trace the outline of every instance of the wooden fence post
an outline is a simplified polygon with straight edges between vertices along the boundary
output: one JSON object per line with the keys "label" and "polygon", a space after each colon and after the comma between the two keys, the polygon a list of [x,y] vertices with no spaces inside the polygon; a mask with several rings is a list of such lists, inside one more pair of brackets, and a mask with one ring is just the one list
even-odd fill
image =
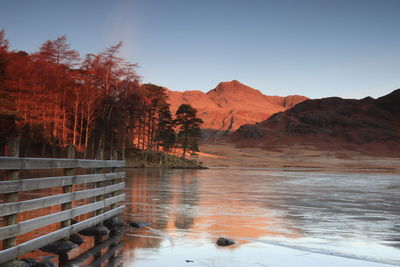
{"label": "wooden fence post", "polygon": [[112,157],[111,160],[117,160],[118,156],[118,150],[114,150],[112,153]]}
{"label": "wooden fence post", "polygon": [[[76,150],[74,145],[68,145],[67,150],[67,158],[73,159],[76,155]],[[69,261],[68,253],[62,253],[60,254],[59,255],[59,261],[60,265],[62,265]],[[61,207],[62,211],[72,209],[72,202],[67,202],[63,204],[62,203]],[[74,167],[69,169],[65,169],[64,171],[64,175],[66,176],[70,176],[75,175],[75,171]],[[73,185],[71,184],[72,185],[63,186],[62,189],[63,193],[69,193],[73,192]],[[71,225],[71,219],[67,219],[69,220],[62,221],[61,224],[61,228],[63,228],[67,227]],[[69,236],[64,238],[65,240],[69,240]]]}
{"label": "wooden fence post", "polygon": [[[73,159],[74,158],[75,158],[76,151],[75,146],[71,145],[70,144],[67,148],[67,158]],[[73,185],[66,185],[68,186],[63,186],[63,193],[68,193],[73,192]],[[72,202],[69,202],[62,204],[62,210],[68,210],[72,208]],[[70,176],[75,175],[75,169],[71,168],[73,169],[65,169],[65,176]],[[61,222],[61,227],[63,228],[71,225],[71,220],[68,220]]]}
{"label": "wooden fence post", "polygon": [[[104,153],[103,149],[99,150],[98,149],[97,158],[99,160],[104,160]],[[104,195],[100,195],[96,197],[96,201],[100,201],[104,200]],[[101,187],[103,187],[103,182],[101,181],[102,182],[97,182],[95,185],[96,188]],[[96,211],[96,215],[98,215],[104,212],[104,209],[100,209]],[[101,173],[102,168],[97,168],[95,171],[95,173]]]}
{"label": "wooden fence post", "polygon": [[[116,260],[117,256],[117,251],[115,251],[109,259],[109,262],[113,262]],[[117,242],[113,242],[109,247],[109,251],[111,251],[117,246]],[[117,160],[118,151],[116,149],[113,154],[115,155],[115,158],[113,157],[114,160]],[[110,209],[114,209],[117,208],[117,203],[115,203],[111,205]],[[117,184],[119,179],[114,179],[110,182],[113,184]],[[113,197],[119,194],[119,191],[115,191],[117,192],[112,192],[111,195]],[[117,170],[117,168],[111,168],[111,172],[116,172]]]}
{"label": "wooden fence post", "polygon": [[[8,155],[5,156],[14,157],[19,157],[19,139],[14,138],[16,139],[9,139],[7,143],[7,147]],[[10,248],[14,246],[16,246],[16,237],[12,237],[5,239],[3,244],[5,249],[6,248]],[[17,214],[12,214],[5,217],[6,225],[7,226],[12,225],[17,223]],[[19,171],[17,170],[8,170],[7,173],[8,180],[18,180],[19,178]],[[11,202],[15,202],[18,201],[18,197],[17,192],[12,193],[6,194],[6,201],[7,203]]]}
{"label": "wooden fence post", "polygon": [[[111,183],[113,184],[117,184],[119,179],[113,179]],[[117,156],[118,154],[116,149],[114,152],[115,158],[112,159],[117,160]],[[117,204],[115,203],[111,205],[111,209],[117,208]],[[112,197],[116,196],[119,192],[112,192],[111,195]],[[116,172],[117,170],[117,168],[111,168],[111,172]]]}
{"label": "wooden fence post", "polygon": [[[104,160],[104,153],[103,149],[99,149],[101,150],[97,150],[97,153],[96,158],[98,160]],[[96,235],[94,239],[95,246],[99,244],[103,241],[103,237],[101,236]],[[94,259],[98,259],[101,258],[102,254],[102,253],[101,249],[99,252],[94,255]],[[104,196],[102,195],[98,195],[100,196],[96,196],[95,201],[100,201],[104,200]],[[103,213],[104,211],[103,207],[102,209],[96,210],[95,214],[96,216]],[[96,182],[95,185],[96,188],[102,187],[103,186],[103,182]],[[95,171],[95,173],[101,173],[102,168],[96,168]],[[99,226],[103,225],[103,222],[101,222],[97,225]]]}

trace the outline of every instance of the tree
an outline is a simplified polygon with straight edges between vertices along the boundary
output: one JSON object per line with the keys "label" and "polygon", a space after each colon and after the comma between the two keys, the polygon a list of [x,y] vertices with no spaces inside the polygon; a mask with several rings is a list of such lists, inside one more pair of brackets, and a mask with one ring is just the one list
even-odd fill
{"label": "tree", "polygon": [[8,46],[8,42],[5,38],[4,28],[0,32],[0,87],[1,89],[4,81],[7,64]]}
{"label": "tree", "polygon": [[166,104],[167,96],[166,91],[165,93],[165,88],[152,84],[145,84],[141,86],[144,88],[144,102],[146,106],[144,114],[143,114],[146,119],[144,126],[144,128],[147,127],[147,132],[143,131],[143,135],[148,135],[143,139],[147,139],[147,150],[151,150],[154,149],[157,127],[159,116],[158,118],[160,108]]}
{"label": "tree", "polygon": [[170,149],[175,143],[175,136],[176,134],[174,128],[174,122],[170,109],[170,105],[166,103],[158,110],[158,115],[157,134],[156,138],[158,146],[162,146],[167,153]]}
{"label": "tree", "polygon": [[5,52],[8,49],[9,43],[7,39],[5,39],[5,33],[3,28],[1,31],[0,29],[0,51],[4,50]]}
{"label": "tree", "polygon": [[109,142],[110,149],[113,149],[113,142],[116,136],[116,129],[126,128],[121,125],[117,125],[114,119],[117,115],[119,106],[122,99],[126,98],[126,93],[129,88],[126,86],[127,82],[139,78],[135,71],[137,64],[132,64],[117,56],[122,46],[122,42],[119,43],[106,49],[106,50],[96,55],[89,55],[85,60],[85,68],[89,75],[94,90],[97,90],[99,95],[99,100],[96,109],[96,119],[95,128],[98,139],[98,151],[105,150],[107,139]]}
{"label": "tree", "polygon": [[[3,29],[0,33],[0,136],[0,141],[11,136],[18,136],[24,140],[24,150],[26,155],[33,152],[38,156],[40,146],[42,155],[49,155],[47,148],[52,148],[53,155],[70,144],[76,145],[79,151],[84,153],[84,157],[95,155],[95,148],[105,152],[134,147],[144,150],[163,150],[168,152],[176,142],[175,125],[167,100],[168,96],[165,88],[152,84],[140,84],[135,69],[137,65],[128,62],[118,56],[122,43],[112,46],[97,54],[88,54],[78,66],[79,57],[77,51],[71,49],[65,36],[44,42],[38,52],[31,54],[21,51],[17,52],[8,50],[8,42],[5,38]],[[181,137],[184,149],[198,150],[196,138],[200,131],[195,126],[182,126]],[[193,120],[181,124],[197,122]]]}
{"label": "tree", "polygon": [[[52,145],[54,154],[57,146],[65,146],[69,144],[76,130],[74,127],[76,121],[71,122],[70,117],[75,118],[75,104],[79,101],[75,82],[78,78],[76,77],[78,73],[72,69],[76,65],[79,60],[79,55],[77,51],[70,48],[65,35],[53,40],[49,40],[43,43],[38,52],[32,55],[32,60],[35,66],[32,70],[32,79],[31,90],[35,91],[37,97],[36,101],[29,100],[29,104],[34,105],[33,113],[36,118],[41,117],[37,124],[41,124],[43,131],[43,138],[48,139]],[[43,153],[45,149],[43,146]]]}
{"label": "tree", "polygon": [[79,59],[79,54],[77,51],[70,48],[70,44],[67,43],[67,39],[66,35],[62,35],[64,36],[59,37],[55,40],[49,40],[42,44],[39,51],[38,56],[47,61],[53,63],[64,65],[70,67],[74,66]]}
{"label": "tree", "polygon": [[29,75],[29,65],[30,59],[27,53],[22,51],[16,52],[10,52],[6,53],[6,50],[0,53],[0,117],[2,117],[0,124],[1,131],[4,133],[4,137],[9,137],[19,135],[24,131],[18,130],[18,125],[22,125],[25,120],[27,112],[21,112],[19,107],[27,105],[26,100],[28,95],[31,91],[25,90],[25,81]]}
{"label": "tree", "polygon": [[5,38],[4,30],[2,29],[0,32],[0,145],[5,145],[1,142],[4,142],[5,138],[13,136],[16,134],[16,118],[17,118],[15,110],[15,99],[10,91],[5,86],[6,73],[9,63],[8,42]]}
{"label": "tree", "polygon": [[0,32],[0,87],[1,89],[4,81],[6,68],[7,65],[8,43],[8,42],[5,38],[4,30],[2,29]]}
{"label": "tree", "polygon": [[185,157],[187,150],[198,151],[198,140],[201,133],[200,126],[203,122],[201,119],[196,117],[197,110],[188,104],[183,104],[179,106],[179,107],[176,113],[176,119],[175,121],[179,129],[178,136],[179,142],[181,143],[183,151],[183,157]]}

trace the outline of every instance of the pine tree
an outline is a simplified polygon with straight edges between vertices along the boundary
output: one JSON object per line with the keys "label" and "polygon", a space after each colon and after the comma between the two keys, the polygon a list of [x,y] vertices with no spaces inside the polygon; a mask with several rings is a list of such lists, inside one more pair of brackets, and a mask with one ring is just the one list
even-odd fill
{"label": "pine tree", "polygon": [[201,133],[200,126],[203,122],[201,119],[196,117],[197,110],[188,104],[183,104],[179,106],[179,107],[176,113],[176,123],[179,128],[178,137],[179,141],[182,146],[183,152],[183,157],[185,157],[187,149],[194,151],[199,151],[198,146],[198,140]]}
{"label": "pine tree", "polygon": [[170,109],[170,105],[166,103],[158,109],[158,123],[157,125],[158,131],[156,139],[157,141],[157,145],[161,146],[163,147],[165,151],[169,151],[171,147],[175,144],[175,139],[174,122]]}

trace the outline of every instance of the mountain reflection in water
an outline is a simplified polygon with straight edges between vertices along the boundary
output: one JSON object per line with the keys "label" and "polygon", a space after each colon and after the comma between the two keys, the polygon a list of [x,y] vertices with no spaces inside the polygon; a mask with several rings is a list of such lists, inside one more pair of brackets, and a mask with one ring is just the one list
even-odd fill
{"label": "mountain reflection in water", "polygon": [[[280,246],[371,261],[400,264],[399,238],[400,212],[398,208],[400,201],[398,190],[400,179],[399,175],[379,174],[339,174],[300,172],[291,172],[243,169],[177,170],[149,169],[127,169],[126,190],[127,195],[125,217],[130,222],[150,222],[151,226],[128,231],[125,237],[124,260],[126,265],[131,263],[135,266],[159,266],[160,262],[167,266],[169,260],[174,261],[181,257],[179,262],[185,265],[185,259],[196,257],[204,264],[210,264],[210,258],[220,256],[230,250],[235,255],[251,256],[251,253],[262,249],[265,244]],[[215,242],[219,236],[233,238],[239,242],[235,245],[222,249],[215,246]]]}

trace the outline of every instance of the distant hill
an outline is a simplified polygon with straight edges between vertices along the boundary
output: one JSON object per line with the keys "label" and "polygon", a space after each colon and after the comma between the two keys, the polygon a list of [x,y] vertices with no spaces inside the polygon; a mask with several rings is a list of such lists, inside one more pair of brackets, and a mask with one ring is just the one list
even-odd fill
{"label": "distant hill", "polygon": [[334,97],[305,101],[284,112],[277,113],[268,119],[256,124],[242,126],[234,133],[228,137],[230,141],[242,146],[263,147],[278,145],[311,145],[326,149],[352,149],[371,154],[394,155],[400,155],[400,88],[387,95],[376,99],[369,97],[359,100]]}
{"label": "distant hill", "polygon": [[179,105],[183,103],[193,105],[198,111],[198,116],[203,119],[204,123],[202,126],[205,137],[217,137],[226,135],[231,132],[237,130],[241,125],[259,122],[268,118],[274,113],[286,110],[307,99],[305,96],[293,95],[285,97],[277,96],[268,96],[261,93],[260,91],[245,85],[235,80],[228,82],[222,82],[218,84],[216,88],[206,93],[199,91],[189,91],[181,92],[168,90],[169,100],[172,112],[176,111]]}

